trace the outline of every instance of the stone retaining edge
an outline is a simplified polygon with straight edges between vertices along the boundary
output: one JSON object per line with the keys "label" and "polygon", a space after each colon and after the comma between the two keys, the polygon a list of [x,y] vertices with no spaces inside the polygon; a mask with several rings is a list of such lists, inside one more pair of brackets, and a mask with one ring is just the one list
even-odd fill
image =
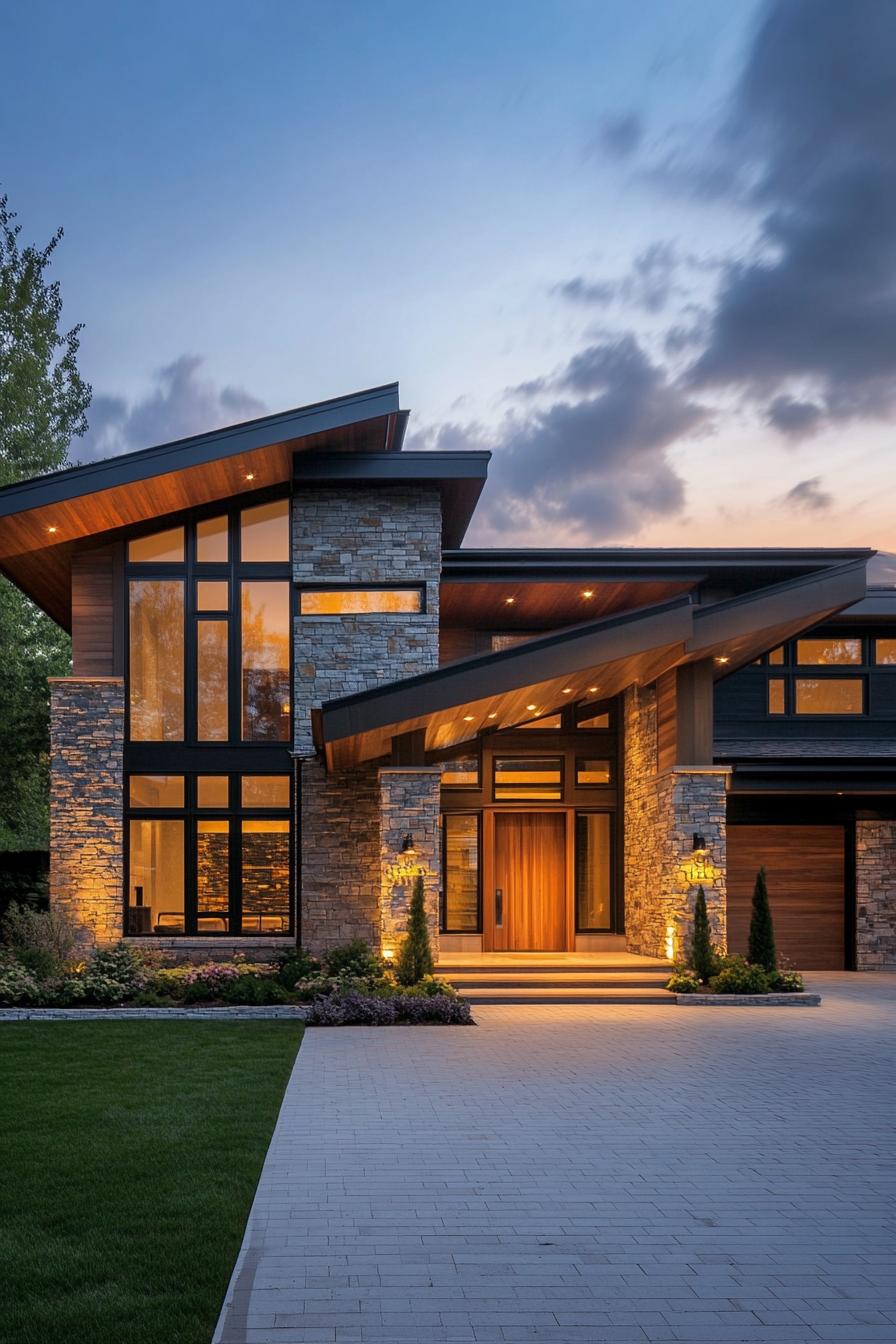
{"label": "stone retaining edge", "polygon": [[272,1005],[267,1007],[246,1005],[221,1007],[133,1008],[120,1007],[116,1008],[0,1008],[0,1022],[27,1020],[121,1020],[144,1019],[194,1020],[258,1020],[273,1019],[304,1020],[308,1009],[300,1005]]}
{"label": "stone retaining edge", "polygon": [[794,1006],[812,1007],[821,1005],[821,996],[816,993],[771,993],[763,995],[708,994],[675,994],[677,1005],[702,1006]]}

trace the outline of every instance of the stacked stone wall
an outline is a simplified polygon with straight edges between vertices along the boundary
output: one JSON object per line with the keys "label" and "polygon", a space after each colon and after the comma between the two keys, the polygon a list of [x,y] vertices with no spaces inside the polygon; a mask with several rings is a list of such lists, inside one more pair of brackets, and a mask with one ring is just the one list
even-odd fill
{"label": "stacked stone wall", "polygon": [[327,774],[322,760],[305,760],[301,766],[301,942],[305,948],[316,955],[356,938],[362,938],[373,947],[379,947],[380,848],[379,791],[376,765]]}
{"label": "stacked stone wall", "polygon": [[50,899],[53,907],[68,914],[78,929],[82,943],[109,944],[121,938],[123,931],[123,754],[125,711],[124,684],[122,678],[56,678],[50,680]]}
{"label": "stacked stone wall", "polygon": [[856,964],[859,971],[896,967],[896,822],[889,820],[856,822]]}
{"label": "stacked stone wall", "polygon": [[[692,927],[694,902],[700,885],[704,888],[714,943],[726,947],[726,768],[676,767],[658,774],[656,687],[630,687],[625,694],[624,717],[624,892],[626,943],[630,952],[676,959],[685,954]],[[707,855],[698,857],[692,850],[695,831],[705,836]]]}
{"label": "stacked stone wall", "polygon": [[[388,767],[379,770],[380,814],[380,946],[384,952],[395,952],[407,932],[410,901],[416,876],[422,874],[424,881],[424,897],[433,952],[438,954],[440,873],[441,865],[439,820],[441,767],[410,768]],[[413,836],[414,856],[402,855],[402,845],[407,835]]]}

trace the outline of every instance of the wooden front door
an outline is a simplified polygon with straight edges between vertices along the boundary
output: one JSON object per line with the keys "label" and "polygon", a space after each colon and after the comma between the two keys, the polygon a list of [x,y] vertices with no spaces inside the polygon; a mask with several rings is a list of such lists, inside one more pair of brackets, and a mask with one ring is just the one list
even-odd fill
{"label": "wooden front door", "polygon": [[495,815],[494,865],[495,903],[495,948],[511,951],[566,951],[566,816],[562,813],[526,813],[499,813]]}
{"label": "wooden front door", "polygon": [[746,954],[754,884],[759,866],[765,866],[778,955],[798,970],[843,970],[845,963],[845,885],[845,837],[843,825],[763,825],[731,824],[727,832],[728,947],[731,952]]}

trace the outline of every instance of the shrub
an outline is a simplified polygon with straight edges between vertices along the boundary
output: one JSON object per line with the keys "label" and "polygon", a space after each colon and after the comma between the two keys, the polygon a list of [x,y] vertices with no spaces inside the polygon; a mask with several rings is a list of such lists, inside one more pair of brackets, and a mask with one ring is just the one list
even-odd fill
{"label": "shrub", "polygon": [[666,984],[666,989],[672,992],[684,994],[701,992],[705,987],[693,972],[688,970],[675,971]]}
{"label": "shrub", "polygon": [[8,961],[0,965],[0,1006],[23,1006],[39,1004],[43,996],[41,985],[33,973],[26,967],[15,961]]}
{"label": "shrub", "polygon": [[409,994],[373,995],[351,990],[319,998],[312,1004],[306,1020],[309,1025],[328,1026],[351,1025],[391,1025],[397,1023],[416,1024],[421,1023],[444,1024],[473,1024],[469,1004],[459,997],[442,994]]}
{"label": "shrub", "polygon": [[58,910],[39,910],[33,907],[12,902],[2,920],[2,938],[20,963],[31,970],[40,978],[47,978],[61,973],[72,958],[76,945],[76,937],[74,927],[66,915]]}
{"label": "shrub", "polygon": [[121,943],[109,949],[95,949],[84,967],[61,981],[56,992],[63,1003],[73,1004],[80,1002],[102,1006],[112,1006],[120,1004],[146,988],[151,978],[138,952]]}
{"label": "shrub", "polygon": [[175,1001],[180,1001],[184,998],[186,987],[186,976],[191,968],[180,966],[175,967],[160,967],[152,973],[148,982],[145,993],[171,999]]}
{"label": "shrub", "polygon": [[290,1000],[286,990],[277,980],[270,977],[251,974],[242,976],[225,984],[221,992],[221,996],[225,1003],[232,1005],[251,1005],[266,1006],[286,1003]]}
{"label": "shrub", "polygon": [[414,985],[433,973],[434,965],[425,908],[424,877],[419,873],[415,878],[409,910],[408,931],[401,945],[395,968],[395,975],[398,982],[406,986]]}
{"label": "shrub", "polygon": [[748,943],[748,958],[750,962],[763,968],[770,976],[777,972],[777,959],[772,918],[769,902],[764,867],[760,867],[756,879],[752,901],[752,910]]}
{"label": "shrub", "polygon": [[722,994],[765,994],[769,992],[770,978],[762,967],[748,963],[744,958],[731,956],[725,959],[725,964],[722,970],[710,980],[710,987],[714,992]]}
{"label": "shrub", "polygon": [[709,922],[704,887],[699,885],[695,904],[690,964],[698,981],[705,983],[718,969],[716,955],[712,947]]}
{"label": "shrub", "polygon": [[380,962],[363,939],[357,938],[328,952],[324,958],[324,968],[327,975],[331,977],[345,976],[365,980],[378,979],[382,973],[382,967]]}
{"label": "shrub", "polygon": [[450,997],[457,997],[457,991],[450,983],[433,975],[427,975],[414,985],[397,987],[391,991],[406,996],[431,997],[438,995],[446,995]]}
{"label": "shrub", "polygon": [[301,949],[295,949],[282,956],[278,959],[276,972],[279,983],[288,989],[292,989],[300,981],[305,981],[320,975],[321,969],[319,961]]}
{"label": "shrub", "polygon": [[469,1003],[455,994],[451,995],[439,993],[430,995],[403,995],[395,999],[396,1022],[416,1024],[473,1025],[473,1020]]}
{"label": "shrub", "polygon": [[771,981],[770,988],[773,992],[794,993],[804,991],[805,987],[802,975],[795,971],[779,971]]}

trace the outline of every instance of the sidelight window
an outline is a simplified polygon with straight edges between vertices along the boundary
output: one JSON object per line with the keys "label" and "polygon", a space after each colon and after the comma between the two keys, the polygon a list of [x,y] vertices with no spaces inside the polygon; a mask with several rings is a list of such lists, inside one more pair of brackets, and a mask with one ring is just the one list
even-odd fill
{"label": "sidelight window", "polygon": [[578,932],[609,930],[612,926],[612,815],[608,813],[580,813],[575,818],[575,870],[576,926]]}
{"label": "sidelight window", "polygon": [[443,816],[443,882],[441,920],[442,931],[448,933],[466,932],[475,933],[480,931],[480,825],[478,815],[449,813]]}

